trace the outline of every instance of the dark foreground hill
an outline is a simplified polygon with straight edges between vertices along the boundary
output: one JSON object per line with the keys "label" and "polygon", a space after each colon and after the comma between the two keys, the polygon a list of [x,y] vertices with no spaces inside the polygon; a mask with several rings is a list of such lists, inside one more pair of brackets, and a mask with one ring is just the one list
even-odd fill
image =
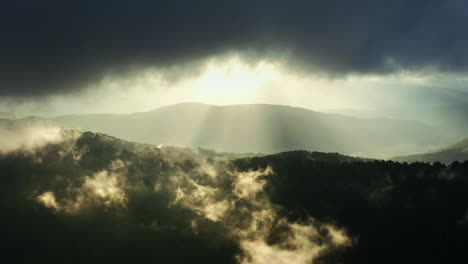
{"label": "dark foreground hill", "polygon": [[468,162],[449,165],[409,164],[380,161],[365,161],[336,154],[316,153],[296,151],[262,157],[244,158],[231,161],[187,149],[134,144],[101,134],[65,131],[60,133],[60,139],[41,146],[19,148],[0,154],[0,168],[2,180],[0,195],[0,228],[3,242],[2,255],[14,262],[119,263],[395,263],[446,263],[465,258],[468,240]]}
{"label": "dark foreground hill", "polygon": [[455,161],[462,162],[468,160],[468,138],[457,143],[433,152],[426,153],[406,156],[402,156],[393,158],[393,160],[403,162],[440,162],[444,163],[449,164]]}
{"label": "dark foreground hill", "polygon": [[322,113],[301,108],[277,105],[246,105],[216,106],[197,103],[185,103],[159,108],[153,111],[124,115],[98,114],[86,115],[68,115],[46,120],[63,127],[104,133],[129,140],[159,145],[159,144],[188,147],[200,147],[231,152],[249,152],[272,153],[300,149],[315,151],[336,152],[381,157],[388,157],[403,153],[413,153],[427,150],[429,146],[441,146],[453,140],[445,131],[414,121],[397,120],[385,118],[362,119],[339,115]]}

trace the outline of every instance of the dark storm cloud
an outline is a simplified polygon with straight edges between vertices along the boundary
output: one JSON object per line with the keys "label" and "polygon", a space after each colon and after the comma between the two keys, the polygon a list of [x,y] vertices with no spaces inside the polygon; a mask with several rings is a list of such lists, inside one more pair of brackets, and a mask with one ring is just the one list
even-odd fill
{"label": "dark storm cloud", "polygon": [[12,1],[0,7],[0,95],[41,95],[69,91],[96,80],[109,71],[119,71],[148,66],[167,66],[229,51],[248,51],[263,57],[270,51],[290,54],[290,61],[299,66],[313,66],[332,74],[375,72],[382,73],[392,71],[399,67],[412,68],[432,66],[445,71],[465,71],[468,65],[466,48],[468,39],[464,33],[468,16],[468,5],[463,1],[437,1],[433,0],[397,1],[337,1],[251,1],[78,1],[72,3],[60,1]]}

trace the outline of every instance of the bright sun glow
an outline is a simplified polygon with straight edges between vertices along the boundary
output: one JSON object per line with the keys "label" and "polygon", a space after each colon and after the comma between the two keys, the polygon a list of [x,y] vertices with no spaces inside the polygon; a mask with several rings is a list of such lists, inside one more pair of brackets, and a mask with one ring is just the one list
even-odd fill
{"label": "bright sun glow", "polygon": [[[235,55],[212,57],[192,68],[178,68],[174,70],[161,68],[148,68],[122,75],[109,75],[78,94],[50,96],[47,104],[35,105],[26,103],[15,107],[26,113],[37,112],[37,108],[42,109],[42,115],[47,115],[47,111],[55,114],[61,109],[66,109],[66,113],[91,113],[102,112],[126,114],[136,112],[149,111],[162,106],[185,102],[199,102],[218,105],[266,103],[296,106],[319,111],[327,111],[335,109],[354,109],[366,111],[385,104],[390,107],[399,105],[401,101],[399,96],[393,98],[390,93],[382,97],[374,96],[376,88],[383,87],[405,87],[426,85],[432,81],[426,75],[407,72],[386,76],[347,76],[336,80],[312,73],[305,75],[292,72],[283,62],[265,59],[258,61],[246,61],[241,56]],[[177,78],[170,77],[177,74]]]}
{"label": "bright sun glow", "polygon": [[250,90],[256,89],[276,80],[280,77],[280,73],[274,64],[262,61],[254,65],[250,65],[243,62],[238,57],[233,57],[226,61],[220,61],[212,60],[208,62],[205,73],[200,76],[195,85],[197,85],[203,93],[214,93],[218,94],[225,93],[241,93]]}

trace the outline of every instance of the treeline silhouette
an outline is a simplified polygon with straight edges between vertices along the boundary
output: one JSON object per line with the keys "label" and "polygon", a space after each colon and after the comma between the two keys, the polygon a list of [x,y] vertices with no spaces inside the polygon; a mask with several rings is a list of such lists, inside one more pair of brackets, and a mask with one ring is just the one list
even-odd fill
{"label": "treeline silhouette", "polygon": [[[113,262],[118,263],[236,263],[242,253],[239,243],[228,233],[224,223],[209,220],[182,206],[170,205],[176,197],[177,189],[164,189],[174,176],[183,172],[199,184],[211,185],[199,167],[205,164],[214,167],[218,173],[215,187],[228,193],[233,191],[232,178],[220,168],[227,168],[231,171],[245,171],[262,169],[271,166],[273,173],[263,178],[266,182],[265,190],[271,202],[277,206],[279,214],[292,222],[303,222],[312,217],[320,222],[333,224],[345,229],[352,242],[352,246],[328,250],[317,259],[315,263],[445,263],[463,259],[468,248],[468,162],[455,162],[450,165],[367,160],[330,153],[295,151],[261,157],[245,158],[229,161],[221,161],[211,152],[172,148],[157,148],[153,146],[130,143],[100,134],[84,133],[78,137],[30,151],[21,150],[0,155],[1,184],[0,189],[0,229],[4,243],[3,256],[16,262],[43,261],[74,263]],[[86,177],[103,170],[111,170],[110,165],[117,160],[125,164],[111,169],[125,176],[125,190],[128,200],[125,207],[111,207],[99,200],[92,200],[80,213],[62,214],[37,202],[37,196],[47,191],[53,191],[57,201],[66,201],[72,193],[82,185]],[[275,243],[282,231],[272,230],[269,243]],[[196,233],[192,225],[197,222]]]}
{"label": "treeline silhouette", "polygon": [[287,209],[286,216],[296,220],[310,216],[323,221],[332,221],[346,228],[350,235],[355,238],[354,244],[339,256],[331,254],[322,258],[323,263],[445,263],[463,259],[468,246],[468,162],[453,162],[450,166],[439,163],[401,163],[390,161],[368,161],[344,162],[335,155],[321,154],[322,160],[313,160],[310,152],[296,151],[266,157],[236,160],[235,164],[242,170],[271,166],[275,174],[269,178],[268,192],[273,202]]}

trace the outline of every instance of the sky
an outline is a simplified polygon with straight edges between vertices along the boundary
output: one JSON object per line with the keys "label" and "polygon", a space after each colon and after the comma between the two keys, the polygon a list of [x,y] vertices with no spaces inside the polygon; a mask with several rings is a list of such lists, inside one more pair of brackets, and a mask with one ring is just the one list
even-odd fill
{"label": "sky", "polygon": [[[465,204],[467,189],[467,162],[446,166],[440,163],[341,162],[359,160],[342,155],[394,160],[395,156],[423,153],[446,146],[443,161],[466,157],[465,140],[454,147],[450,145],[468,136],[468,0],[21,0],[1,0],[0,5],[0,167],[3,175],[0,190],[0,227],[11,249],[28,249],[27,254],[15,254],[14,258],[68,257],[66,262],[140,262],[187,263],[282,263],[340,262],[342,256],[361,262],[363,258],[398,263],[397,258],[435,261],[455,257],[467,240],[468,213]],[[50,117],[63,115],[102,113],[129,114],[185,102],[199,102],[216,105],[251,104],[279,104],[363,118],[392,118],[401,120],[375,119],[367,120],[315,113],[288,107],[200,107],[199,103],[131,116],[86,116],[45,119],[7,120],[32,116]],[[279,153],[252,159],[223,160],[238,157]]]}
{"label": "sky", "polygon": [[468,101],[467,74],[468,66],[468,36],[464,34],[468,21],[468,4],[464,1],[413,0],[409,1],[360,0],[354,1],[323,0],[313,1],[242,1],[118,1],[94,1],[86,0],[69,3],[61,1],[25,1],[6,1],[0,10],[0,111],[2,115],[19,117],[31,115],[50,116],[73,113],[129,113],[150,110],[161,106],[188,101],[195,101],[218,105],[260,103],[292,105],[322,111],[329,111],[362,116],[408,117],[419,118],[450,105],[465,105]]}

